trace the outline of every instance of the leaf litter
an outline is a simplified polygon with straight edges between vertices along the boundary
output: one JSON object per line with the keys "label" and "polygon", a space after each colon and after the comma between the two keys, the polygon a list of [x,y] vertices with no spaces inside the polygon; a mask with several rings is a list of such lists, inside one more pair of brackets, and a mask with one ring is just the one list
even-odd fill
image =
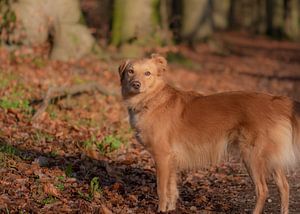
{"label": "leaf litter", "polygon": [[[62,86],[66,87],[89,82],[95,82],[119,92],[119,81],[117,73],[118,60],[102,61],[94,57],[88,57],[75,62],[60,62],[48,60],[43,46],[34,48],[21,48],[12,53],[0,48],[0,212],[11,213],[156,213],[158,200],[156,192],[156,181],[154,164],[149,154],[134,140],[132,131],[129,127],[127,113],[119,96],[107,96],[97,92],[91,92],[56,100],[50,104],[37,121],[31,121],[32,117],[49,88]],[[300,100],[300,48],[299,44],[285,41],[272,41],[263,37],[252,38],[246,35],[234,33],[216,35],[216,39],[223,44],[216,47],[213,41],[207,44],[199,44],[192,50],[183,45],[172,47],[163,50],[155,49],[151,51],[169,51],[170,70],[168,74],[169,81],[175,86],[189,90],[194,90],[205,93],[234,90],[252,90],[287,95]],[[180,173],[180,197],[177,213],[251,213],[255,200],[254,188],[249,177],[240,162],[233,158],[227,163],[201,171]],[[300,202],[299,167],[295,173],[290,173],[289,178],[291,190],[290,213],[299,213]],[[279,196],[274,184],[270,182],[270,196],[267,201],[265,213],[279,213]]]}

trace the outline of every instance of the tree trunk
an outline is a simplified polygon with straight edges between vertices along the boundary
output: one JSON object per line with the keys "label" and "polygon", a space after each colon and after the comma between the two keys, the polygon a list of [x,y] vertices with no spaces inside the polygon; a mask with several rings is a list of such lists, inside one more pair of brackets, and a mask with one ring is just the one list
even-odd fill
{"label": "tree trunk", "polygon": [[209,37],[215,30],[220,29],[226,29],[228,26],[228,19],[230,7],[230,0],[224,0],[220,1],[214,0],[183,0],[182,25],[181,33],[182,37],[187,39],[190,41],[195,41],[203,39]]}
{"label": "tree trunk", "polygon": [[299,1],[297,0],[266,0],[267,2],[267,34],[274,37],[279,38],[286,37],[295,40],[300,39],[299,20]]}
{"label": "tree trunk", "polygon": [[229,17],[229,13],[231,1],[229,0],[221,0],[223,1],[214,0],[213,3],[213,18],[214,26],[217,30],[218,29],[224,30],[227,29],[229,25],[229,20],[228,22]]}
{"label": "tree trunk", "polygon": [[188,41],[193,41],[200,40],[211,35],[213,31],[212,5],[212,0],[183,0],[183,8],[182,27],[181,36],[184,38],[190,40]]}
{"label": "tree trunk", "polygon": [[[53,45],[51,54],[51,58],[60,60],[77,59],[83,56],[91,51],[94,44],[94,40],[87,28],[82,22],[82,16],[79,3],[79,0],[45,0],[41,1],[31,0],[19,0],[12,5],[12,9],[15,13],[17,18],[21,23],[26,34],[26,38],[22,40],[22,43],[26,45],[38,45],[47,42],[51,35],[53,38]],[[20,32],[13,32],[17,34]]]}
{"label": "tree trunk", "polygon": [[171,31],[169,27],[170,24],[171,10],[172,7],[171,0],[162,0],[164,1],[160,1],[159,9],[160,15],[161,33],[162,33],[161,38],[163,44],[171,44],[172,42],[172,38]]}
{"label": "tree trunk", "polygon": [[266,6],[267,14],[267,34],[273,37],[280,38],[282,38],[284,35],[284,0],[266,0],[267,2],[267,8]]}
{"label": "tree trunk", "polygon": [[300,2],[297,0],[290,0],[286,2],[287,4],[285,10],[286,10],[285,13],[286,13],[285,18],[284,30],[286,35],[290,38],[294,40],[300,40],[300,31],[299,26],[300,28],[299,12],[299,8]]}
{"label": "tree trunk", "polygon": [[151,44],[149,45],[159,43],[160,38],[159,21],[160,17],[159,12],[159,0],[125,0],[115,0],[114,5],[113,11],[112,36],[112,44],[117,46],[128,43],[132,43],[140,45]]}
{"label": "tree trunk", "polygon": [[111,0],[81,0],[81,5],[82,11],[84,15],[86,23],[88,27],[93,29],[93,34],[96,38],[100,40],[100,43],[104,46],[108,44],[108,40],[110,36],[111,19],[112,15],[112,9],[113,1]]}

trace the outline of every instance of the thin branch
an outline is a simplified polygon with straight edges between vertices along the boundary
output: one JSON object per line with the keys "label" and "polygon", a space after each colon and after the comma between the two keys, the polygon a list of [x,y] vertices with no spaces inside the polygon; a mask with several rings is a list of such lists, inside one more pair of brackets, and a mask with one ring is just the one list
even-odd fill
{"label": "thin branch", "polygon": [[37,103],[42,102],[41,106],[37,111],[32,118],[33,122],[34,121],[39,118],[40,115],[45,111],[52,100],[59,99],[69,96],[73,96],[76,95],[93,91],[96,91],[102,94],[106,95],[117,96],[117,93],[113,91],[108,90],[108,89],[99,83],[86,83],[88,84],[83,84],[66,87],[68,86],[54,87],[49,88],[44,99],[31,101],[33,102],[30,103]]}

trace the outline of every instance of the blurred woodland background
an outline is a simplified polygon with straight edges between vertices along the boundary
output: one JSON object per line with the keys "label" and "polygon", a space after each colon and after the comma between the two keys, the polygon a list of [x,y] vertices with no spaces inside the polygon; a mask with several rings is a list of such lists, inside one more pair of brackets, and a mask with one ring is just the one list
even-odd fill
{"label": "blurred woodland background", "polygon": [[[149,154],[134,138],[134,134],[129,126],[127,112],[121,100],[118,67],[123,59],[147,57],[155,51],[168,59],[169,70],[165,75],[170,84],[176,87],[208,94],[226,91],[249,90],[288,96],[300,101],[300,0],[0,0],[0,213],[156,213],[158,200],[155,189],[156,183],[154,164]],[[251,180],[238,160],[232,159],[227,163],[197,172],[180,174],[180,197],[177,213],[251,213],[255,200],[255,192]],[[300,168],[289,174],[290,192],[290,213],[300,214]],[[264,213],[280,213],[279,195],[274,183],[269,182],[270,192]]]}
{"label": "blurred woodland background", "polygon": [[277,39],[287,39],[300,41],[300,4],[299,0],[224,0],[220,1],[214,0],[120,0],[47,0],[38,1],[32,0],[1,0],[0,5],[1,17],[0,21],[1,39],[1,45],[39,45],[48,42],[51,46],[49,52],[52,59],[66,60],[72,58],[79,58],[92,51],[102,51],[108,45],[120,46],[124,56],[139,56],[138,47],[162,46],[177,43],[187,43],[192,46],[195,42],[208,40],[214,32],[228,30],[241,30],[250,32],[254,34],[264,34]]}

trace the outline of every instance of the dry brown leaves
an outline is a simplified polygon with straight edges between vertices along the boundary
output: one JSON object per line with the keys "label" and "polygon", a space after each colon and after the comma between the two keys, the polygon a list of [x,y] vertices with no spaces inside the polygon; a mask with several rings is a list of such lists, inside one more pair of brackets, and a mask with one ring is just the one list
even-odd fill
{"label": "dry brown leaves", "polygon": [[[39,103],[29,105],[19,100],[33,101],[42,98],[50,86],[67,86],[94,81],[119,90],[117,70],[118,62],[114,61],[107,63],[91,57],[74,62],[57,62],[47,60],[47,46],[32,48],[23,48],[10,52],[2,48],[0,50],[0,99],[7,98],[15,103],[1,103],[0,113],[0,212],[8,210],[12,213],[26,212],[31,213],[67,212],[104,213],[156,213],[157,207],[156,182],[154,164],[148,152],[134,141],[126,119],[126,111],[118,97],[110,96],[106,97],[98,93],[90,93],[58,100],[47,108],[36,123],[31,122],[32,109],[38,109]],[[170,81],[183,88],[196,90],[206,93],[230,90],[257,90],[297,97],[295,88],[299,81],[277,79],[283,76],[300,76],[299,49],[298,44],[286,42],[276,42],[261,38],[254,40],[244,35],[227,34],[221,37],[225,50],[217,50],[206,44],[199,44],[193,51],[184,46],[171,48],[171,52],[180,52],[198,65],[198,71],[177,63],[171,64],[171,70],[168,75]],[[178,213],[216,212],[227,213],[245,213],[252,209],[254,192],[250,179],[240,165],[231,163],[202,172],[184,173],[181,177],[180,199],[178,206]],[[108,135],[121,137],[123,145],[113,153],[105,154],[100,152],[99,144]],[[291,188],[292,195],[291,212],[297,213],[299,205],[299,185],[299,178],[292,176]],[[273,213],[279,212],[277,194],[267,205],[266,212]],[[91,188],[92,179],[99,182]],[[167,53],[168,47],[160,50]],[[273,185],[270,190],[276,192]]]}

